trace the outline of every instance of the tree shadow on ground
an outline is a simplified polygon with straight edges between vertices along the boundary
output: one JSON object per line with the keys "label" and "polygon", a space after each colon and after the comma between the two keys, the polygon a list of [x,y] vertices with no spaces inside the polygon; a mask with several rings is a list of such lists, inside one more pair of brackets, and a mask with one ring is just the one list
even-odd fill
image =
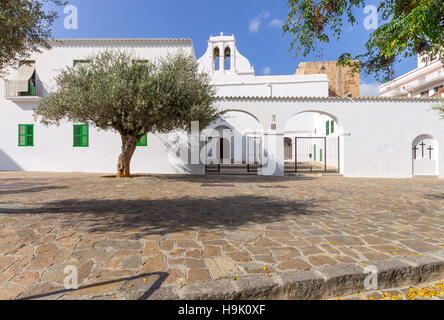
{"label": "tree shadow on ground", "polygon": [[[121,288],[128,293],[132,290],[134,294],[129,294],[130,298],[134,300],[147,300],[152,294],[158,290],[170,274],[166,272],[153,272],[155,273],[150,273],[138,275],[130,277],[116,279],[104,281],[97,283],[82,286],[77,290],[67,289],[63,289],[55,291],[38,294],[31,296],[26,296],[17,300],[31,300],[52,299],[61,295],[68,294],[76,291],[106,286],[115,283],[123,282]],[[146,284],[141,280],[145,278],[151,280]],[[137,280],[137,283],[143,285],[133,285]]]}
{"label": "tree shadow on ground", "polygon": [[167,199],[90,199],[83,200],[73,199],[46,203],[37,208],[2,208],[0,203],[0,214],[41,214],[43,220],[57,219],[56,224],[61,227],[71,227],[75,230],[86,232],[130,232],[135,239],[148,235],[154,235],[200,229],[213,230],[217,229],[224,230],[236,229],[243,226],[248,226],[282,222],[301,215],[322,215],[327,213],[315,207],[326,201],[316,200],[285,201],[281,198],[275,197],[248,195],[235,196],[198,198],[192,197],[186,197]]}
{"label": "tree shadow on ground", "polygon": [[[220,183],[224,182],[229,183],[277,183],[297,181],[303,181],[316,179],[316,177],[310,176],[271,176],[249,175],[234,175],[212,174],[206,175],[135,175],[130,178],[133,179],[144,179],[148,178],[168,182],[182,182],[203,183],[207,184],[216,183]],[[117,178],[114,176],[101,176],[104,178],[110,178],[108,179]]]}
{"label": "tree shadow on ground", "polygon": [[427,199],[432,200],[444,200],[444,193],[440,193],[442,194],[426,194],[423,196]]}
{"label": "tree shadow on ground", "polygon": [[58,190],[69,189],[69,187],[65,186],[44,186],[28,188],[17,188],[16,186],[12,186],[8,187],[9,186],[4,186],[0,188],[0,196],[7,195],[15,195],[25,193],[36,193],[40,192]]}

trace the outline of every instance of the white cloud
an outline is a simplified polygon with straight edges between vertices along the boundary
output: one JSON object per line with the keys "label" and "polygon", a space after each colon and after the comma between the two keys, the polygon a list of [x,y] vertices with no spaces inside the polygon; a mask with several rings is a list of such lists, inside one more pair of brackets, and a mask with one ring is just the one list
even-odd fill
{"label": "white cloud", "polygon": [[264,20],[268,18],[269,17],[269,13],[268,12],[264,12],[254,18],[249,20],[249,31],[255,33],[257,33],[259,30],[260,26]]}
{"label": "white cloud", "polygon": [[268,65],[267,67],[263,68],[263,74],[265,75],[269,75],[271,73],[271,69]]}
{"label": "white cloud", "polygon": [[279,27],[279,28],[283,26],[284,23],[283,20],[275,18],[268,24],[271,27]]}
{"label": "white cloud", "polygon": [[360,95],[363,96],[378,96],[379,94],[379,88],[380,84],[375,82],[375,83],[368,84],[364,83],[361,83],[360,88]]}

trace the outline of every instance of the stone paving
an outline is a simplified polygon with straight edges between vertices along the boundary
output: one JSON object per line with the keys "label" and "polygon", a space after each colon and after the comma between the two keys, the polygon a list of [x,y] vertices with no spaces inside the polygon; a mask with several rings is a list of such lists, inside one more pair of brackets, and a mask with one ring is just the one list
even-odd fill
{"label": "stone paving", "polygon": [[[363,266],[370,261],[428,253],[444,249],[444,179],[354,179],[337,176],[275,177],[247,176],[141,176],[130,179],[116,179],[95,174],[0,172],[0,299],[115,299],[148,298],[158,287],[185,286],[194,282],[228,278],[235,279],[251,274],[260,274],[266,278],[281,272],[302,271],[321,266],[348,262]],[[77,267],[79,290],[67,291],[64,287],[65,266]],[[153,288],[140,296],[139,288]]]}

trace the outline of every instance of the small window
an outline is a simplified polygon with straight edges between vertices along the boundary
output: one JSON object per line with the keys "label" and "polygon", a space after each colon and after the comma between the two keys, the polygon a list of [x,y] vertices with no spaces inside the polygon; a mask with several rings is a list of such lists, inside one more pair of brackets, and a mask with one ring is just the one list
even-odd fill
{"label": "small window", "polygon": [[138,141],[137,146],[142,147],[146,147],[147,145],[147,134],[143,135]]}
{"label": "small window", "polygon": [[89,129],[88,125],[74,125],[73,128],[73,146],[76,147],[89,147]]}
{"label": "small window", "polygon": [[326,124],[326,135],[327,137],[330,133],[330,121],[327,121]]}
{"label": "small window", "polygon": [[83,64],[87,64],[91,62],[90,60],[74,60],[73,63],[74,68],[76,65]]}
{"label": "small window", "polygon": [[330,133],[333,134],[335,130],[334,122],[332,119],[331,124],[331,128]]}
{"label": "small window", "polygon": [[30,124],[20,124],[19,127],[19,143],[18,141],[19,146],[28,147],[30,147],[34,146],[34,125]]}

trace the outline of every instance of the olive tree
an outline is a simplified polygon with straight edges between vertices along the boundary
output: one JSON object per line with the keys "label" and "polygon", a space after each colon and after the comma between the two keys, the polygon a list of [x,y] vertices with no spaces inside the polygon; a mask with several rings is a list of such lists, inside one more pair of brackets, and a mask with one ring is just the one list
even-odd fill
{"label": "olive tree", "polygon": [[148,133],[165,133],[175,130],[190,130],[192,121],[199,121],[200,129],[204,128],[219,116],[219,109],[214,105],[215,97],[215,89],[211,86],[208,75],[198,72],[197,65],[193,58],[182,52],[152,61],[141,60],[131,52],[112,50],[106,50],[88,58],[87,62],[63,70],[55,79],[57,89],[42,100],[34,112],[35,117],[47,125],[53,124],[57,125],[63,120],[92,124],[96,128],[104,130],[111,129],[119,133],[121,137],[122,147],[117,166],[117,177],[130,177],[130,162],[140,138]]}
{"label": "olive tree", "polygon": [[50,42],[51,32],[51,26],[58,17],[56,10],[45,10],[45,4],[52,3],[58,6],[63,6],[68,2],[61,0],[0,0],[0,76],[4,76],[8,68],[14,66],[18,63],[29,58],[31,53],[39,52],[43,49],[47,49],[51,48]]}

